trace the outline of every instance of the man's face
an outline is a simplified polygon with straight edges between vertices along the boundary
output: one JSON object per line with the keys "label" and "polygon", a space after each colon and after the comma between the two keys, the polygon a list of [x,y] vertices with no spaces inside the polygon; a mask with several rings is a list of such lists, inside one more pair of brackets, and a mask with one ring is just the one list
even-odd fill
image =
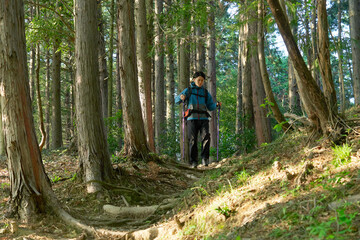
{"label": "man's face", "polygon": [[201,76],[200,76],[194,79],[194,81],[196,86],[201,87],[202,87],[202,86],[204,83],[204,78]]}

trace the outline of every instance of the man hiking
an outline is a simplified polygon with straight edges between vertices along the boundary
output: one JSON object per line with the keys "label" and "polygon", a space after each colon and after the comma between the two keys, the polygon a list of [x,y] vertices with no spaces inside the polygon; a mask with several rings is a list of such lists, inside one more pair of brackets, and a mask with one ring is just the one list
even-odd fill
{"label": "man hiking", "polygon": [[183,90],[180,95],[175,98],[175,103],[179,104],[183,102],[187,104],[186,110],[184,116],[187,120],[190,159],[189,162],[192,168],[197,168],[198,162],[198,135],[200,132],[201,144],[201,152],[202,164],[207,167],[209,163],[210,141],[209,124],[210,113],[209,115],[208,111],[213,111],[220,103],[216,104],[210,94],[203,86],[206,77],[203,72],[196,72],[193,76],[190,87]]}

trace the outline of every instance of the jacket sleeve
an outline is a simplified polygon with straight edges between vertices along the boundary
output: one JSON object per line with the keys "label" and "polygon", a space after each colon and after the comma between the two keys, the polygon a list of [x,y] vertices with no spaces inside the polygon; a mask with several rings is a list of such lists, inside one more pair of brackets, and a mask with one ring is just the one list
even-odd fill
{"label": "jacket sleeve", "polygon": [[188,88],[185,88],[180,94],[175,97],[175,104],[179,104],[183,102],[182,101],[180,98],[181,95],[183,95],[187,96]]}
{"label": "jacket sleeve", "polygon": [[206,104],[208,110],[211,111],[212,111],[216,109],[216,104],[213,99],[213,98],[209,92],[208,91],[208,96]]}

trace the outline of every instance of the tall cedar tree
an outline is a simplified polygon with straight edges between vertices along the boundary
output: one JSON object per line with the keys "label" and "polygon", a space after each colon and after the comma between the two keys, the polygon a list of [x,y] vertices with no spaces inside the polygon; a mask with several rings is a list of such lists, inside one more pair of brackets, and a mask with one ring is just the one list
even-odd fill
{"label": "tall cedar tree", "polygon": [[162,22],[161,18],[163,10],[163,0],[155,0],[155,10],[156,18],[154,23],[155,25],[155,133],[156,149],[158,152],[165,147],[162,139],[166,133],[165,130],[165,84],[165,80],[164,76],[165,72],[164,59],[164,35],[161,24]]}
{"label": "tall cedar tree", "polygon": [[118,2],[119,20],[119,27],[118,31],[119,39],[119,53],[120,57],[119,61],[122,92],[123,113],[125,126],[124,127],[125,132],[124,147],[124,154],[131,158],[141,158],[145,160],[148,159],[149,149],[146,139],[139,96],[137,71],[136,52],[135,31],[134,8],[134,0],[120,0]]}
{"label": "tall cedar tree", "polygon": [[135,11],[136,16],[137,36],[137,50],[139,79],[141,103],[142,105],[144,122],[145,126],[146,134],[150,149],[155,152],[154,133],[152,111],[151,84],[151,61],[149,44],[149,40],[148,27],[146,15],[146,5],[145,0],[136,0],[135,3],[136,6]]}
{"label": "tall cedar tree", "polygon": [[356,106],[360,104],[360,23],[359,19],[360,13],[360,1],[358,0],[349,0],[349,8],[350,26],[350,30],[351,44],[352,52],[353,74],[353,87],[355,102]]}
{"label": "tall cedar tree", "polygon": [[78,138],[78,144],[80,167],[80,171],[83,180],[87,185],[87,189],[88,193],[100,191],[102,189],[99,182],[104,181],[109,181],[112,177],[112,167],[109,156],[107,143],[104,130],[104,125],[102,113],[99,74],[98,51],[98,46],[97,41],[99,37],[97,17],[97,5],[96,0],[77,0],[75,3],[75,31],[76,42],[75,46],[76,70],[76,77],[75,84],[76,92],[75,96]]}

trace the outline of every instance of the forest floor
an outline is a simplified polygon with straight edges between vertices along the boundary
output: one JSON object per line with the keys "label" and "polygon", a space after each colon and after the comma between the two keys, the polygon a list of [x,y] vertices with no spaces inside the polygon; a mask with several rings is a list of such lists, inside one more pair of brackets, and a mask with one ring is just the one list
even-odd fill
{"label": "forest floor", "polygon": [[71,215],[85,223],[98,229],[104,229],[123,233],[123,238],[102,232],[95,236],[90,236],[83,232],[68,226],[56,217],[50,214],[45,215],[35,223],[27,224],[3,217],[6,210],[9,196],[9,183],[5,160],[0,161],[0,239],[150,239],[235,239],[360,239],[360,118],[360,109],[354,109],[347,115],[354,119],[348,122],[348,133],[337,146],[325,139],[311,140],[312,135],[300,130],[291,133],[287,133],[271,143],[265,144],[252,153],[224,159],[205,168],[191,169],[164,156],[163,163],[123,162],[114,165],[118,180],[110,184],[103,184],[105,191],[100,195],[85,194],[85,186],[76,180],[77,158],[66,150],[43,152],[43,161],[54,190],[64,207]]}

